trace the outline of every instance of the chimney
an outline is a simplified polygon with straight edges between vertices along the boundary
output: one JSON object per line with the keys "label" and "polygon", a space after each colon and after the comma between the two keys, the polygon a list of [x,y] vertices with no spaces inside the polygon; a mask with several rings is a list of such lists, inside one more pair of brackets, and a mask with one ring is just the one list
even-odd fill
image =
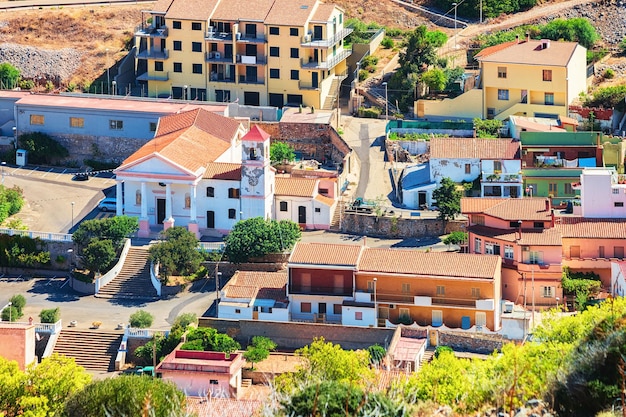
{"label": "chimney", "polygon": [[554,228],[555,226],[555,216],[554,209],[551,209],[551,227]]}
{"label": "chimney", "polygon": [[526,42],[529,42],[530,40],[530,32],[526,32]]}
{"label": "chimney", "polygon": [[517,34],[515,40],[516,38],[516,42],[518,45],[520,41],[520,37],[519,34]]}
{"label": "chimney", "polygon": [[548,39],[544,39],[541,41],[542,45],[542,49],[544,50],[549,48],[550,46],[550,40]]}
{"label": "chimney", "polygon": [[547,198],[545,200],[545,211],[550,211],[551,209],[551,205],[550,200],[551,199]]}
{"label": "chimney", "polygon": [[520,220],[518,220],[518,229],[516,234],[518,235],[517,238],[517,240],[521,240],[522,236],[522,221]]}

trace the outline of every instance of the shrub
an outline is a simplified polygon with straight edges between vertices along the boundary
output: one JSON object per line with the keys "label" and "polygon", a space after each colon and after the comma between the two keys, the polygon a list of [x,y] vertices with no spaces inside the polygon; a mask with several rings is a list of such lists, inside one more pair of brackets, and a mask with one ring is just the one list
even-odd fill
{"label": "shrub", "polygon": [[382,112],[383,111],[379,108],[373,107],[375,108],[370,108],[360,107],[358,111],[359,117],[368,118],[378,118]]}
{"label": "shrub", "polygon": [[55,323],[60,320],[60,309],[59,307],[52,309],[42,309],[39,315],[41,323]]}
{"label": "shrub", "polygon": [[444,352],[448,352],[453,354],[454,352],[452,348],[448,346],[442,346],[437,346],[435,350],[434,357],[437,358]]}
{"label": "shrub", "polygon": [[130,316],[129,322],[131,327],[140,328],[148,328],[152,325],[154,318],[152,314],[144,310],[138,310]]}
{"label": "shrub", "polygon": [[370,346],[369,346],[367,350],[369,352],[370,356],[370,362],[373,364],[378,364],[382,361],[386,354],[387,353],[385,348],[377,344],[374,345]]}
{"label": "shrub", "polygon": [[49,164],[59,159],[69,156],[69,151],[57,141],[47,134],[39,132],[33,132],[20,135],[18,139],[20,147],[28,151],[29,153],[29,162],[35,164]]}
{"label": "shrub", "polygon": [[2,320],[5,321],[15,321],[20,317],[19,314],[18,310],[13,306],[9,306],[2,310]]}
{"label": "shrub", "polygon": [[615,74],[614,70],[610,68],[605,69],[604,78],[609,79],[610,79],[614,78]]}
{"label": "shrub", "polygon": [[20,294],[18,294],[11,297],[10,301],[14,307],[18,310],[19,316],[22,317],[23,313],[23,308],[24,308],[26,304],[26,300],[24,296]]}
{"label": "shrub", "polygon": [[383,40],[381,42],[381,46],[386,49],[392,49],[394,46],[394,40],[391,38],[387,36],[385,36]]}

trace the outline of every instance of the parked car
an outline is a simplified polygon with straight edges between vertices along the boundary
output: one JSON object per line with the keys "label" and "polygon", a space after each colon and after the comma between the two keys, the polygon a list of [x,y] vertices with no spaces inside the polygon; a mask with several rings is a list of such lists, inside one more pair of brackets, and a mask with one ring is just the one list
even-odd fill
{"label": "parked car", "polygon": [[72,179],[74,181],[85,181],[89,180],[89,174],[86,172],[82,172],[74,175]]}
{"label": "parked car", "polygon": [[108,198],[104,198],[100,203],[99,202],[98,209],[105,212],[110,211],[116,212],[116,198],[112,197],[106,197]]}

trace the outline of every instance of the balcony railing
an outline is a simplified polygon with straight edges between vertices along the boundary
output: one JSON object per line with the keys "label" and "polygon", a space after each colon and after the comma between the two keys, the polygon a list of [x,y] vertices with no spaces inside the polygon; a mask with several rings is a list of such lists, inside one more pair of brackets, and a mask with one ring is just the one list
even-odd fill
{"label": "balcony railing", "polygon": [[247,34],[242,32],[238,32],[235,34],[235,38],[238,42],[251,43],[265,43],[266,39],[264,34],[254,34],[256,35]]}
{"label": "balcony railing", "polygon": [[136,53],[136,58],[141,59],[155,59],[164,60],[168,59],[169,55],[169,50],[165,49],[161,50],[152,50],[154,49],[149,50],[145,49],[147,50],[143,50]]}
{"label": "balcony railing", "polygon": [[331,323],[340,324],[342,320],[342,316],[340,315],[319,313],[291,313],[291,321],[311,322],[318,323]]}
{"label": "balcony railing", "polygon": [[347,49],[343,49],[337,52],[337,54],[333,56],[327,57],[327,61],[318,62],[311,59],[301,59],[301,68],[310,70],[313,69],[320,69],[327,70],[331,69],[341,62],[349,57],[352,53],[352,51]]}
{"label": "balcony railing", "polygon": [[205,33],[205,40],[213,41],[228,42],[232,42],[233,40],[233,33],[231,32],[221,32],[209,31]]}
{"label": "balcony railing", "polygon": [[493,182],[516,183],[522,183],[522,174],[496,173],[489,173],[483,172],[481,177],[482,182]]}
{"label": "balcony railing", "polygon": [[205,55],[205,59],[207,62],[218,63],[233,63],[233,55],[224,55],[223,53],[213,51],[215,52],[206,52]]}
{"label": "balcony railing", "polygon": [[239,84],[258,84],[263,85],[264,83],[264,79],[257,76],[258,77],[251,77],[244,75],[239,75],[239,81],[238,79]]}
{"label": "balcony railing", "polygon": [[137,76],[137,81],[168,81],[169,79],[169,72],[154,73],[150,73],[146,72]]}
{"label": "balcony railing", "polygon": [[265,57],[263,56],[255,56],[241,55],[237,54],[236,57],[236,63],[240,64],[251,65],[266,65],[267,61]]}
{"label": "balcony railing", "polygon": [[213,82],[217,82],[234,83],[235,79],[234,75],[226,76],[222,73],[212,73],[209,78],[209,81]]}
{"label": "balcony railing", "polygon": [[159,38],[168,36],[168,28],[165,26],[156,27],[151,25],[152,26],[144,26],[140,25],[135,28],[135,36],[151,37],[155,37]]}
{"label": "balcony railing", "polygon": [[476,308],[476,303],[481,300],[474,298],[455,298],[443,296],[437,296],[433,297],[428,295],[424,296],[422,295],[400,294],[381,293],[377,295],[376,299],[377,303],[397,303],[421,306],[432,306],[434,305],[460,307],[469,307]]}
{"label": "balcony railing", "polygon": [[294,294],[326,295],[347,296],[352,296],[352,288],[317,286],[290,285],[289,289],[289,293]]}
{"label": "balcony railing", "polygon": [[303,36],[301,43],[301,47],[322,48],[327,48],[332,46],[336,44],[350,34],[354,30],[351,28],[344,28],[331,37],[326,39],[322,39],[316,38],[311,34]]}

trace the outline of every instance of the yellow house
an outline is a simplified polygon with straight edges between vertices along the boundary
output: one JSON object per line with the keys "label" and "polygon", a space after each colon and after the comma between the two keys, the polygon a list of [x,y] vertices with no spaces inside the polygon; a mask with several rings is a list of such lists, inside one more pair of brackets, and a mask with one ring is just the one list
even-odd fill
{"label": "yellow house", "polygon": [[442,116],[449,117],[495,119],[504,120],[511,115],[556,118],[568,116],[568,107],[577,97],[579,93],[586,90],[586,49],[575,42],[559,42],[547,40],[531,40],[527,36],[526,40],[515,40],[483,49],[475,57],[480,66],[480,74],[476,87],[453,99],[433,100],[418,100],[414,104],[417,117]]}
{"label": "yellow house", "polygon": [[346,59],[352,52],[344,47],[344,39],[352,30],[344,27],[344,11],[336,6],[313,0],[159,0],[151,10],[142,12],[142,25],[136,29],[136,62],[137,78],[144,86],[144,95],[152,97],[170,97],[178,99],[229,102],[238,100],[242,104],[281,107],[288,104],[330,109],[335,105],[341,81],[346,77],[347,69]]}

